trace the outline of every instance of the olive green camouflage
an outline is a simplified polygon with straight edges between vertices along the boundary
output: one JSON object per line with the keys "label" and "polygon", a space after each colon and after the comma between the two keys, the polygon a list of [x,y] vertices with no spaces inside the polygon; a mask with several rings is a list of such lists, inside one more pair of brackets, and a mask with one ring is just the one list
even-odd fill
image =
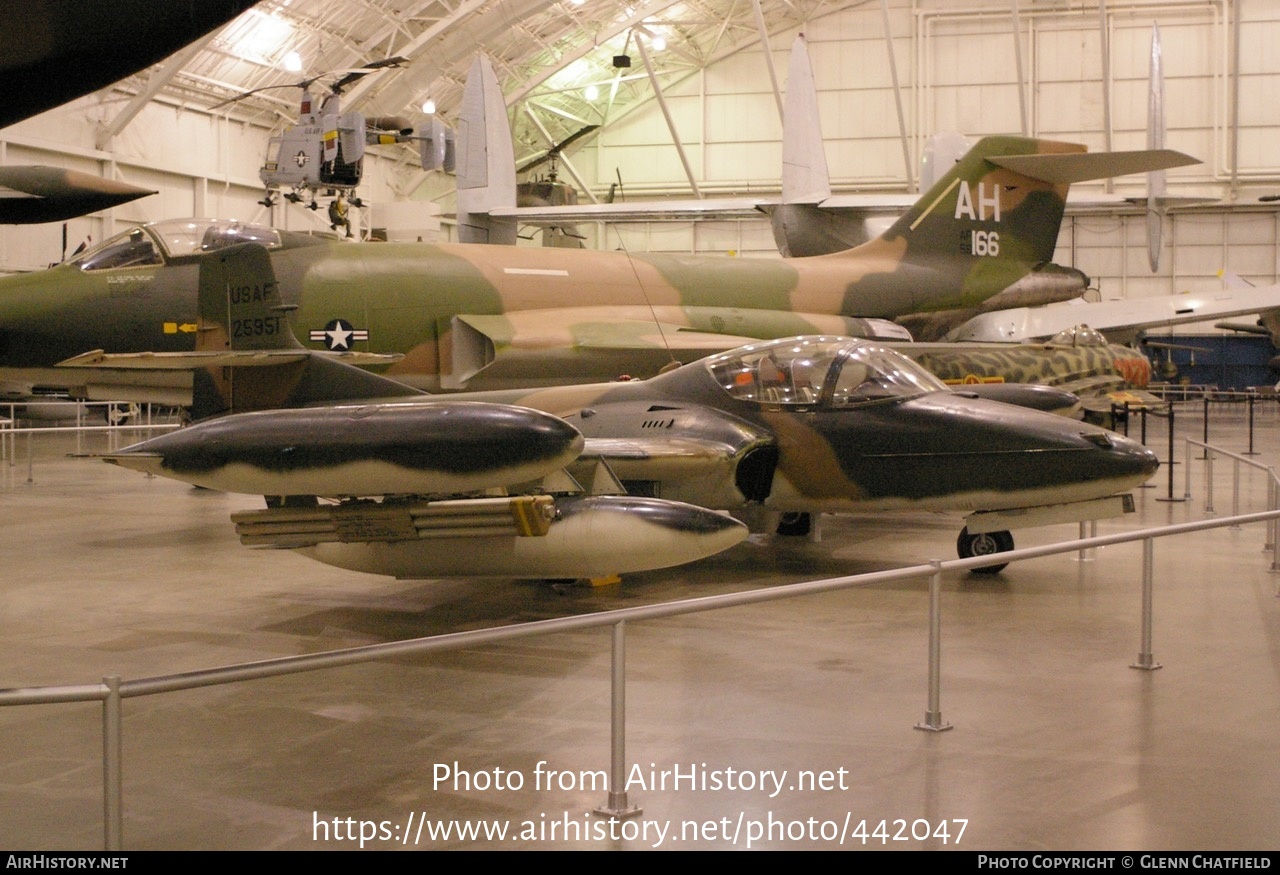
{"label": "olive green camouflage", "polygon": [[[235,339],[267,338],[289,328],[312,349],[400,356],[386,373],[414,387],[436,390],[485,389],[652,375],[674,359],[685,360],[751,340],[800,334],[893,335],[896,326],[872,320],[907,319],[922,323],[938,314],[947,325],[979,309],[1076,297],[1088,283],[1084,274],[1047,263],[1054,249],[1069,181],[1098,175],[1104,167],[1135,168],[1113,155],[1092,155],[1078,145],[1010,137],[984,138],[881,237],[843,253],[785,260],[657,255],[460,244],[355,244],[224,221],[172,221],[134,228],[54,270],[0,280],[0,382],[9,394],[59,387],[84,397],[124,397],[180,403],[190,397],[189,378],[144,371],[97,370],[84,375],[54,369],[55,363],[96,349],[114,353],[215,351]],[[241,242],[259,242],[270,251],[271,276],[227,293],[269,296],[265,317],[231,322],[220,332],[202,323],[197,300],[199,264],[208,254]]]}

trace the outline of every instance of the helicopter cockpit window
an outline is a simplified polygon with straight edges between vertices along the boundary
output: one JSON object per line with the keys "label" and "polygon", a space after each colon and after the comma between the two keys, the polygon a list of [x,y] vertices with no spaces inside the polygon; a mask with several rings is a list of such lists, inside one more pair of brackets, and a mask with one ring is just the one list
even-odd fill
{"label": "helicopter cockpit window", "polygon": [[153,240],[141,227],[136,227],[112,238],[83,254],[72,262],[85,271],[112,269],[162,264],[162,259]]}
{"label": "helicopter cockpit window", "polygon": [[905,398],[936,391],[946,391],[946,386],[930,373],[904,356],[871,344],[860,344],[849,347],[849,353],[840,365],[840,370],[833,387],[831,402],[832,407],[845,407],[893,398]]}

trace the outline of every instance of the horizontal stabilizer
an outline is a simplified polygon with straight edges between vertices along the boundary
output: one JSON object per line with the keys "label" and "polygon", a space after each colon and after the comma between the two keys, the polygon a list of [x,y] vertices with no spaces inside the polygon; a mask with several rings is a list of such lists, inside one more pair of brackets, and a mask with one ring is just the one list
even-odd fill
{"label": "horizontal stabilizer", "polygon": [[1000,156],[987,156],[987,161],[1031,178],[1054,184],[1070,184],[1090,180],[1110,178],[1129,174],[1199,164],[1200,160],[1174,150],[1161,149],[1121,152],[1087,152]]}

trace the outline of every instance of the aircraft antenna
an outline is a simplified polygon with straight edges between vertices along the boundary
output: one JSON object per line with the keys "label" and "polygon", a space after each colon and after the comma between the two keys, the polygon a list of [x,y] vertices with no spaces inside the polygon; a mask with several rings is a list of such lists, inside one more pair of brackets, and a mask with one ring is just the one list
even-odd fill
{"label": "aircraft antenna", "polygon": [[615,227],[615,232],[618,237],[619,247],[627,258],[627,262],[635,277],[645,303],[649,309],[663,343],[663,347],[668,353],[671,365],[678,365],[682,364],[675,357],[665,333],[662,322],[658,317],[653,303],[649,297],[623,237]]}

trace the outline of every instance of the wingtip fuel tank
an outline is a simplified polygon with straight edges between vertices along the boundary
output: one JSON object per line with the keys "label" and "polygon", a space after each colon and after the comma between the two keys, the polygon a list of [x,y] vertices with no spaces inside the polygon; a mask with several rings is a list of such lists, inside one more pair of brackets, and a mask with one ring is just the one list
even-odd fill
{"label": "wingtip fuel tank", "polygon": [[574,427],[557,417],[523,407],[475,402],[442,402],[425,404],[375,404],[263,411],[210,420],[129,447],[105,459],[121,466],[223,491],[268,495],[311,495],[339,497],[397,494],[454,494],[538,480],[572,461],[580,454],[584,440]]}
{"label": "wingtip fuel tank", "polygon": [[[555,498],[545,534],[529,537],[506,531],[485,535],[453,527],[420,530],[419,536],[394,539],[383,536],[358,542],[326,538],[306,547],[293,547],[297,552],[322,563],[351,570],[407,578],[450,576],[495,576],[525,578],[580,578],[639,572],[684,564],[722,552],[747,538],[748,527],[726,514],[684,503],[625,495]],[[246,530],[243,516],[235,519],[244,541]]]}

